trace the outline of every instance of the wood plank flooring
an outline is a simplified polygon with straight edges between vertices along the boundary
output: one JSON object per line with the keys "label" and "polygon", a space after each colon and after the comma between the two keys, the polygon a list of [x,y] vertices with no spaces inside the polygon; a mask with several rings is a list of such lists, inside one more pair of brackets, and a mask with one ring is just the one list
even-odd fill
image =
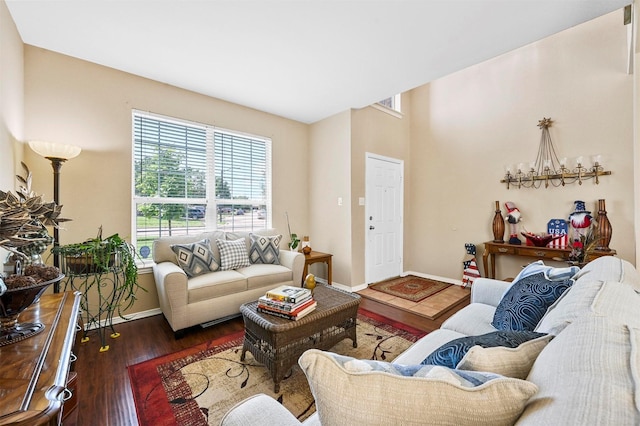
{"label": "wood plank flooring", "polygon": [[447,288],[419,302],[414,302],[367,288],[358,292],[362,297],[361,307],[425,331],[429,332],[439,328],[445,320],[470,302],[470,289],[456,285],[452,285]]}
{"label": "wood plank flooring", "polygon": [[[240,317],[204,329],[198,326],[190,328],[181,339],[175,340],[173,332],[162,315],[150,317],[116,325],[116,330],[121,336],[115,339],[107,338],[110,349],[105,352],[99,352],[100,342],[97,334],[91,333],[89,342],[80,343],[78,335],[74,352],[78,358],[73,367],[78,375],[77,384],[78,408],[71,413],[64,423],[65,426],[133,426],[138,424],[127,370],[127,366],[185,349],[210,340],[243,330],[243,323]],[[417,328],[428,331],[438,328],[437,324],[463,306],[468,303],[468,291],[459,287],[441,291],[446,293],[420,307],[412,306],[394,306],[394,300],[380,300],[360,292],[363,297],[360,307]]]}

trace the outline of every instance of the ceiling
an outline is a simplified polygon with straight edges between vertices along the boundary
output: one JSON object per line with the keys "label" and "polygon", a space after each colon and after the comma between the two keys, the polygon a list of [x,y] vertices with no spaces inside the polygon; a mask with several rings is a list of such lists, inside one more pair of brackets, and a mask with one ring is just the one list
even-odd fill
{"label": "ceiling", "polygon": [[43,48],[305,123],[312,123],[347,109],[362,107],[522,46],[625,6],[630,0],[280,0],[5,0],[24,43]]}

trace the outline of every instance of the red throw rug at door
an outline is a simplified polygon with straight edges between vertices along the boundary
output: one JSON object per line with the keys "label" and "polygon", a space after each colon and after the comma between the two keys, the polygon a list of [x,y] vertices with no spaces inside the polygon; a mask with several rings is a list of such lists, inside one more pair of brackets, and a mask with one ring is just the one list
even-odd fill
{"label": "red throw rug at door", "polygon": [[[267,370],[248,353],[244,362],[239,361],[244,333],[240,332],[187,349],[127,367],[140,426],[175,426],[218,425],[223,415],[235,404],[252,395],[264,393],[278,400],[299,419],[303,420],[315,412],[313,399],[304,374],[298,366],[294,367],[288,377],[282,380],[279,394],[273,393],[273,383]],[[426,333],[361,309],[358,314],[357,329],[358,348],[353,348],[351,340],[345,339],[332,348],[333,352],[364,359],[392,360]]]}

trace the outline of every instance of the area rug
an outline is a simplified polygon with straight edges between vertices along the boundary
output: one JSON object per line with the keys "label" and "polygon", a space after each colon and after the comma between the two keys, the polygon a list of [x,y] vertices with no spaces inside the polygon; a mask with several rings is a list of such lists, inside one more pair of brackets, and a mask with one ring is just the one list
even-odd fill
{"label": "area rug", "polygon": [[409,275],[409,276],[390,279],[370,286],[369,289],[375,290],[411,301],[418,302],[450,286],[451,284],[435,280]]}
{"label": "area rug", "polygon": [[[198,346],[128,367],[139,424],[143,426],[150,425],[175,426],[218,425],[223,415],[237,403],[252,395],[262,393],[272,396],[302,421],[315,412],[314,401],[304,374],[297,365],[281,383],[280,392],[276,394],[270,375],[264,366],[254,360],[248,351],[244,362],[239,361],[244,333],[240,332]],[[392,360],[426,333],[392,321],[367,311],[360,310],[357,319],[357,336],[358,348],[353,348],[351,340],[345,339],[332,348],[333,352],[364,359]]]}

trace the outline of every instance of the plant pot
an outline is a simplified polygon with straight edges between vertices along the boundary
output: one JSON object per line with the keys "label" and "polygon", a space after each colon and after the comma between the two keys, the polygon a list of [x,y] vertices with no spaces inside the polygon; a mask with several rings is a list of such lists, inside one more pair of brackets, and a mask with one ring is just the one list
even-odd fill
{"label": "plant pot", "polygon": [[20,341],[32,336],[43,330],[44,326],[40,323],[18,323],[18,318],[20,314],[32,304],[38,301],[43,292],[52,284],[60,281],[65,275],[61,275],[54,279],[43,282],[27,287],[8,289],[0,296],[0,346],[2,346]]}
{"label": "plant pot", "polygon": [[118,265],[116,253],[110,253],[98,254],[88,253],[64,256],[64,272],[74,275],[82,275],[100,273],[105,273]]}

